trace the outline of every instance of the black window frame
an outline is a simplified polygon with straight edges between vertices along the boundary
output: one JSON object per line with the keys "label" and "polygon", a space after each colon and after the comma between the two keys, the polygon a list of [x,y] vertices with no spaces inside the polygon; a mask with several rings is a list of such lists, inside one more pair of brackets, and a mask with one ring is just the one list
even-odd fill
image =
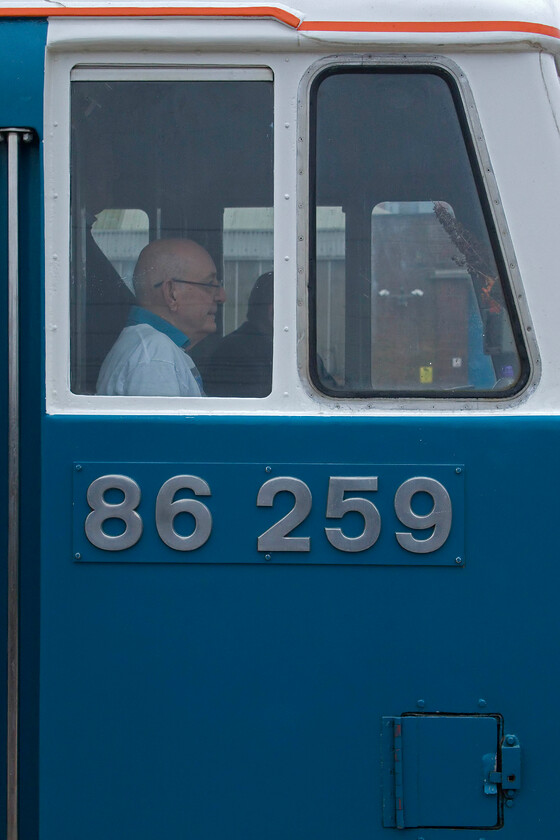
{"label": "black window frame", "polygon": [[[532,379],[533,367],[525,337],[525,331],[516,305],[512,281],[491,209],[491,202],[473,136],[472,127],[467,116],[465,103],[456,78],[448,69],[440,64],[423,62],[404,64],[382,62],[367,64],[351,61],[343,64],[331,64],[315,74],[309,89],[308,132],[309,141],[307,158],[309,171],[308,190],[308,251],[307,258],[308,280],[308,367],[311,384],[321,395],[341,401],[381,399],[388,400],[455,400],[503,402],[520,395]],[[459,124],[493,255],[496,265],[520,366],[519,379],[510,387],[499,391],[491,389],[474,391],[470,388],[409,390],[401,389],[334,389],[322,382],[319,372],[317,345],[317,225],[317,93],[323,81],[331,76],[345,74],[388,74],[408,75],[429,74],[442,78],[450,92]],[[491,174],[491,168],[486,169],[487,174]]]}

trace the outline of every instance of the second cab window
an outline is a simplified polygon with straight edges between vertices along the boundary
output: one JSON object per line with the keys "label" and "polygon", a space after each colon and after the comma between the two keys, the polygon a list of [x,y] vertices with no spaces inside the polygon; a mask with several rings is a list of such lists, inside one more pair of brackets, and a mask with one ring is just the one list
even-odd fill
{"label": "second cab window", "polygon": [[120,79],[117,70],[75,71],[72,84],[71,257],[71,387],[74,393],[118,396],[267,396],[272,388],[273,242],[273,84],[270,70],[201,68],[191,71],[160,72],[137,79]]}

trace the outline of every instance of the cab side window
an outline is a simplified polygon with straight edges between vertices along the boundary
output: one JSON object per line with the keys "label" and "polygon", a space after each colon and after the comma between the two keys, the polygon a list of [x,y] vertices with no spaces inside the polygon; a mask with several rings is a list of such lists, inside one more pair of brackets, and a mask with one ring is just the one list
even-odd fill
{"label": "cab side window", "polygon": [[[521,388],[528,378],[528,364],[512,299],[461,111],[451,80],[435,70],[374,69],[340,69],[324,73],[313,83],[311,117],[311,258],[310,262],[311,316],[311,374],[317,389],[335,397],[402,396],[509,396]],[[327,271],[324,260],[326,219],[337,219]],[[344,248],[333,240],[344,236]]]}
{"label": "cab side window", "polygon": [[[154,69],[76,68],[72,78],[71,247],[71,389],[74,393],[119,396],[267,396],[272,384],[272,310],[273,278],[257,283],[262,275],[271,273],[273,261],[273,84],[271,71],[265,68],[199,68]],[[237,364],[224,367],[222,343],[231,336],[229,344],[238,355]],[[261,376],[257,394],[251,387],[253,375]]]}

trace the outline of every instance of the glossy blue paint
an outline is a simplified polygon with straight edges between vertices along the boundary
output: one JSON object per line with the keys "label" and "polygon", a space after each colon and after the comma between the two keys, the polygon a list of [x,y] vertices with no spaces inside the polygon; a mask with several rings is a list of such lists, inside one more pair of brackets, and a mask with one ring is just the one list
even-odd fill
{"label": "glossy blue paint", "polygon": [[[22,146],[20,154],[20,294],[21,338],[20,368],[22,385],[21,402],[21,474],[24,509],[21,533],[20,614],[20,725],[19,744],[20,838],[37,836],[38,700],[39,544],[40,424],[43,375],[43,338],[42,321],[43,279],[43,211],[40,145],[39,140],[42,135],[44,56],[47,27],[46,21],[1,19],[0,27],[0,126],[32,127],[38,136],[32,144]],[[0,308],[0,330],[2,351],[0,355],[0,476],[0,529],[2,544],[0,552],[0,613],[6,615],[6,521],[7,499],[6,467],[7,445],[7,312],[3,304]],[[6,144],[0,144],[0,296],[5,302],[7,293]],[[0,753],[2,757],[0,764],[0,824],[3,830],[6,819],[4,790],[5,786],[5,696],[3,691],[0,697]],[[5,622],[0,625],[0,668],[5,686]]]}
{"label": "glossy blue paint", "polygon": [[[560,819],[548,805],[554,793],[554,759],[541,732],[543,715],[554,715],[559,685],[549,662],[555,661],[557,629],[556,564],[549,538],[556,509],[552,485],[558,470],[558,422],[549,418],[356,418],[44,418],[41,712],[41,840],[189,837],[198,840],[226,837],[230,840],[390,837],[394,829],[382,828],[380,734],[382,716],[414,712],[421,697],[425,713],[480,714],[479,698],[486,698],[485,715],[502,714],[506,731],[515,731],[524,746],[523,786],[500,834],[513,840],[534,836],[537,816],[546,813],[546,836],[556,836]],[[290,465],[332,460],[348,464],[465,464],[466,567],[245,564],[74,563],[71,542],[73,463],[83,459],[120,463],[137,460],[183,464],[200,460],[266,463],[281,451]],[[424,839],[456,837],[451,829],[422,829]],[[508,630],[511,615],[516,615],[515,645]],[[470,840],[481,833],[465,828],[461,835]],[[258,531],[256,506],[250,529]]]}

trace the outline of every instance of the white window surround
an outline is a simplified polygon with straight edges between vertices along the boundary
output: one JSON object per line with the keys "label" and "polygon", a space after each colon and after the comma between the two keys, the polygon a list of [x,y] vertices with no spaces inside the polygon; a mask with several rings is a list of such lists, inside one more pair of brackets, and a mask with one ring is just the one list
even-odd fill
{"label": "white window surround", "polygon": [[[46,303],[46,407],[49,414],[162,415],[279,415],[408,414],[445,415],[465,409],[477,414],[541,412],[538,405],[530,406],[538,377],[538,353],[534,342],[529,346],[533,361],[533,378],[525,394],[510,401],[471,400],[468,404],[464,401],[410,399],[337,401],[319,396],[307,382],[306,243],[307,217],[296,220],[296,203],[305,215],[307,203],[307,183],[304,177],[296,185],[296,174],[307,154],[307,139],[305,128],[306,92],[314,75],[332,58],[318,61],[314,54],[273,53],[246,53],[194,54],[185,67],[185,53],[88,52],[86,65],[82,54],[57,49],[47,56],[45,128]],[[69,205],[69,115],[71,78],[125,78],[134,78],[186,78],[191,71],[205,78],[229,74],[272,74],[274,78],[275,124],[275,335],[273,392],[265,399],[132,397],[124,398],[71,394],[69,387]],[[523,301],[520,305],[522,324],[531,326]],[[300,111],[296,104],[298,86],[300,93]],[[298,294],[294,291],[297,276]]]}

